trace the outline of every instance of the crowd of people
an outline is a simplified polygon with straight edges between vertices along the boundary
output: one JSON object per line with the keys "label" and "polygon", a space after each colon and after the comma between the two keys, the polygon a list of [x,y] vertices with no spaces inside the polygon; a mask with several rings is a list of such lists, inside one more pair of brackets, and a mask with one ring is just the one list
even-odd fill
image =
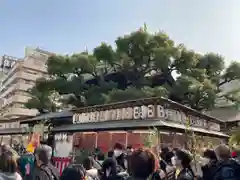
{"label": "crowd of people", "polygon": [[[0,180],[115,180],[113,179],[122,180],[194,180],[198,179],[207,180],[240,180],[240,152],[237,150],[232,153],[228,146],[222,144],[214,149],[205,149],[199,159],[196,159],[191,153],[186,150],[176,148],[170,149],[167,147],[162,148],[159,153],[154,153],[150,149],[140,148],[134,149],[130,147],[125,149],[123,145],[116,143],[112,150],[108,152],[106,157],[100,152],[96,152],[86,157],[84,157],[82,163],[70,163],[70,165],[66,167],[60,175],[57,169],[53,164],[51,160],[52,153],[52,149],[50,146],[43,144],[38,147],[32,152],[25,151],[20,155],[10,147],[3,144],[0,149]],[[200,174],[196,167],[196,164],[200,165]]]}

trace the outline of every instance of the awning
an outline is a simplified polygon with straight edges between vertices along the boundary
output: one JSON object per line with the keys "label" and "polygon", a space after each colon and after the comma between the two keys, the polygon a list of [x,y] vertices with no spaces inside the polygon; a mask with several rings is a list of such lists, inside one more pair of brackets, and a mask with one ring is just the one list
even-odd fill
{"label": "awning", "polygon": [[27,122],[38,121],[42,120],[59,118],[72,117],[73,113],[70,111],[62,111],[60,112],[48,113],[38,116],[28,119],[20,121],[22,122]]}
{"label": "awning", "polygon": [[[205,129],[198,127],[190,127],[189,129],[195,132],[198,132],[206,134],[212,134],[217,136],[230,137],[226,134],[218,131],[214,131]],[[162,123],[164,126],[178,128],[176,129],[181,129],[185,130],[186,128],[186,126],[182,124],[177,124],[175,123],[162,121]]]}
{"label": "awning", "polygon": [[60,127],[55,127],[51,130],[54,132],[67,131],[90,131],[117,130],[129,129],[134,128],[134,129],[148,127],[153,127],[162,126],[161,121],[157,120],[122,120],[118,121],[107,121],[91,123],[75,124],[59,126]]}
{"label": "awning", "polygon": [[[60,127],[55,127],[51,130],[54,132],[74,132],[95,131],[103,131],[118,130],[139,129],[155,127],[163,127],[174,128],[184,130],[187,128],[184,124],[179,124],[171,122],[162,121],[160,120],[153,119],[151,120],[131,120],[107,121],[91,123],[75,124],[59,126]],[[201,133],[212,135],[225,137],[229,137],[229,136],[221,132],[214,131],[210,131],[202,128],[192,127],[191,126],[191,130]]]}
{"label": "awning", "polygon": [[26,128],[8,128],[6,129],[0,129],[0,135],[9,135],[20,134],[24,134],[29,133],[29,130]]}

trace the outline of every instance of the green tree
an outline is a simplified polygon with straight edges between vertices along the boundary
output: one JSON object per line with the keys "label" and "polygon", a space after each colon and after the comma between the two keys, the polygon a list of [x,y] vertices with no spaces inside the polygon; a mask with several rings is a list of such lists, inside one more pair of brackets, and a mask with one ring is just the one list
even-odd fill
{"label": "green tree", "polygon": [[44,79],[39,79],[38,81],[37,79],[35,86],[31,89],[29,91],[30,96],[31,94],[31,99],[27,100],[29,101],[25,103],[25,107],[31,109],[36,109],[41,113],[50,112],[54,112],[57,110],[57,106],[55,102],[53,100],[54,93],[49,89],[48,82]]}
{"label": "green tree", "polygon": [[231,135],[229,139],[229,144],[234,147],[239,146],[240,146],[240,127],[236,127],[238,128],[234,128],[231,132]]}
{"label": "green tree", "polygon": [[[231,92],[224,92],[221,87],[227,83],[240,78],[240,63],[234,62],[229,66],[225,68],[224,59],[222,56],[213,53],[201,54],[195,52],[189,49],[182,44],[176,44],[165,32],[149,33],[145,27],[126,35],[119,37],[115,40],[115,47],[105,43],[101,43],[98,47],[94,48],[92,54],[86,51],[68,56],[51,56],[47,62],[48,68],[49,78],[46,82],[47,86],[44,91],[46,98],[49,99],[49,93],[56,92],[60,96],[68,96],[64,103],[79,107],[114,102],[145,97],[164,96],[198,110],[204,110],[214,108],[219,99],[227,99],[237,103],[240,102],[239,94],[237,91]],[[118,81],[110,81],[108,77],[114,74],[121,74],[124,78],[126,82]],[[28,103],[32,101],[38,97],[38,91],[32,91],[33,97]],[[175,82],[172,82],[172,76],[176,71],[178,76]],[[49,108],[52,101],[52,99],[45,102]],[[160,77],[157,82],[153,83],[155,77]]]}

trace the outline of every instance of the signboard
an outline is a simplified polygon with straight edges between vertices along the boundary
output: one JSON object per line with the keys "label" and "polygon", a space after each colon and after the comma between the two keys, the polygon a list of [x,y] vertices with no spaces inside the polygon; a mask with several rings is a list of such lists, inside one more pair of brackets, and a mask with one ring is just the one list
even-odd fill
{"label": "signboard", "polygon": [[[186,119],[187,119],[186,115],[183,111],[170,108],[169,107],[167,108],[161,105],[149,105],[145,106],[139,106],[122,108],[96,111],[81,113],[77,113],[73,115],[73,123],[76,124],[87,123],[100,122],[107,121],[128,120],[141,120],[156,119],[175,122],[179,124],[186,124]],[[212,122],[209,122],[205,119],[199,118],[198,116],[188,115],[188,117],[190,121],[191,126],[200,127],[217,131],[220,131],[220,125],[216,123]]]}

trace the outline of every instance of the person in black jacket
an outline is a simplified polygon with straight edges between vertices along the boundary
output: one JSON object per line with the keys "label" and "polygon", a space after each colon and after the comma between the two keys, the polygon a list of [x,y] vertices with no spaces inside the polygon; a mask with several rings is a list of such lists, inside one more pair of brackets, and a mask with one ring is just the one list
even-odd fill
{"label": "person in black jacket", "polygon": [[116,171],[125,171],[127,169],[126,164],[126,156],[123,151],[124,151],[124,146],[122,144],[118,143],[116,143],[114,147],[113,153],[113,157],[117,162],[117,168],[118,170]]}
{"label": "person in black jacket", "polygon": [[158,162],[155,155],[149,150],[140,148],[141,149],[134,150],[130,158],[129,159],[129,170],[131,174],[131,180],[140,180],[138,179],[145,180],[149,180],[147,179],[154,180],[160,180],[160,177],[158,171],[156,173],[157,168],[157,164]]}
{"label": "person in black jacket", "polygon": [[216,146],[215,152],[218,159],[217,167],[213,174],[212,179],[215,180],[240,180],[240,173],[239,175],[240,170],[240,166],[236,161],[231,158],[230,148],[226,145],[222,144],[217,147]]}
{"label": "person in black jacket", "polygon": [[65,168],[60,178],[60,180],[84,180],[86,176],[86,172],[83,166],[78,164],[73,164]]}
{"label": "person in black jacket", "polygon": [[214,151],[215,150],[208,149],[204,151],[202,161],[201,159],[201,164],[202,168],[201,166],[203,176],[202,177],[203,180],[211,180],[214,172],[217,167],[217,157]]}
{"label": "person in black jacket", "polygon": [[47,147],[47,145],[41,147],[36,149],[35,152],[36,166],[32,176],[33,178],[33,180],[59,180],[59,173],[57,169],[51,164],[51,157],[48,155],[50,154],[49,149],[51,149]]}
{"label": "person in black jacket", "polygon": [[123,180],[127,178],[128,176],[128,174],[126,173],[121,173],[123,172],[118,173],[117,170],[117,164],[116,160],[112,158],[109,158],[105,160],[102,165],[102,169],[100,173],[100,180]]}
{"label": "person in black jacket", "polygon": [[179,169],[180,167],[180,172],[177,177],[177,180],[194,180],[194,174],[192,169],[191,166],[192,157],[191,157],[190,153],[184,150],[178,150],[176,153],[176,165]]}

